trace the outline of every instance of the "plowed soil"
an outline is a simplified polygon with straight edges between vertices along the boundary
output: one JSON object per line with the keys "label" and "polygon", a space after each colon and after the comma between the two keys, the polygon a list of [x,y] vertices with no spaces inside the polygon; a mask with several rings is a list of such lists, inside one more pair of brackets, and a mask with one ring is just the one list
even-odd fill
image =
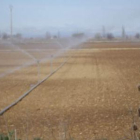
{"label": "plowed soil", "polygon": [[[132,139],[132,133],[131,129],[133,120],[130,111],[132,109],[134,114],[136,123],[139,125],[139,121],[137,118],[137,110],[140,104],[140,94],[137,89],[137,86],[140,81],[140,52],[139,48],[140,44],[131,43],[131,45],[127,43],[122,43],[121,46],[116,47],[116,42],[115,47],[120,49],[110,50],[114,47],[114,43],[106,43],[100,47],[108,49],[100,49],[93,44],[89,46],[85,45],[84,49],[71,50],[69,53],[71,57],[65,65],[56,73],[32,92],[27,97],[14,107],[0,117],[0,131],[3,132],[16,129],[18,137],[24,139],[31,139],[35,137],[40,137],[46,140],[49,139],[55,140],[73,138],[76,140],[88,140],[105,138],[116,139],[128,137]],[[28,75],[15,79],[15,83],[18,80],[23,80],[23,84],[29,83],[27,81],[33,80],[32,73],[26,69]],[[0,103],[1,109],[7,103],[6,98],[8,97],[1,93]],[[5,85],[10,84],[11,80],[5,80]],[[21,90],[20,88],[15,86],[13,90]],[[4,92],[7,88],[1,90]],[[7,102],[10,103],[10,97]],[[32,67],[32,71],[34,71],[34,67]],[[46,69],[46,67],[42,67],[42,69]],[[10,91],[7,91],[9,96]],[[14,97],[14,92],[12,94]],[[130,49],[123,49],[128,48]]]}

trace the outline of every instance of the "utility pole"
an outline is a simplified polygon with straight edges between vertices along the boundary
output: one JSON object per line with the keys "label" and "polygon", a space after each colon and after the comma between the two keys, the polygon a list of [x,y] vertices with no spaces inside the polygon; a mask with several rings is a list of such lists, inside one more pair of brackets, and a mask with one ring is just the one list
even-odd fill
{"label": "utility pole", "polygon": [[11,35],[11,39],[13,36],[13,15],[12,14],[13,10],[13,6],[11,5],[9,6],[10,10],[10,27]]}

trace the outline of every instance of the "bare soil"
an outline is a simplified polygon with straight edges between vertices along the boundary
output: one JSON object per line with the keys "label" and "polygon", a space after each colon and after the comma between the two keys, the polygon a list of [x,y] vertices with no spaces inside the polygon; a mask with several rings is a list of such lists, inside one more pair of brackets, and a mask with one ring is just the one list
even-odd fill
{"label": "bare soil", "polygon": [[[67,63],[56,73],[41,85],[33,91],[22,101],[2,116],[0,118],[0,132],[7,132],[7,126],[9,130],[17,129],[17,136],[23,139],[27,137],[30,139],[34,137],[40,137],[46,139],[62,139],[72,137],[75,139],[79,139],[83,140],[87,139],[104,138],[116,139],[123,138],[126,136],[131,138],[132,117],[130,113],[130,108],[134,109],[134,116],[140,104],[140,94],[137,89],[137,86],[140,81],[140,49],[110,50],[94,50],[96,44],[90,44],[89,46],[85,45],[84,49],[71,50],[68,54],[72,56]],[[38,79],[34,77],[35,73],[35,66],[32,67],[13,74],[0,81],[2,83],[0,89],[0,108],[2,108],[17,98],[19,94],[23,93],[22,87],[24,84],[24,89],[29,87],[29,83],[34,83]],[[138,48],[140,44],[129,43],[120,43],[122,49],[123,48]],[[114,48],[114,43],[106,43],[104,44],[98,44],[98,48]],[[42,77],[46,74],[46,67],[45,63],[42,67],[43,74]],[[62,61],[57,60],[59,65]],[[138,119],[135,121],[139,124]]]}

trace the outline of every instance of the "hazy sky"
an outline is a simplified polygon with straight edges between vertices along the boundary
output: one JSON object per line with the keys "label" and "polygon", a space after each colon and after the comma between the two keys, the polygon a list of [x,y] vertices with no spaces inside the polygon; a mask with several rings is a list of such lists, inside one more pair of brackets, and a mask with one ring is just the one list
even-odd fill
{"label": "hazy sky", "polygon": [[121,29],[122,25],[124,25],[128,31],[136,31],[140,32],[140,0],[0,0],[0,31],[4,32],[9,32],[10,25],[9,21],[10,16],[9,7],[10,3],[14,7],[13,12],[13,20],[14,32],[26,32],[24,31],[35,33],[42,33],[48,30],[72,31],[76,30],[78,31],[83,30],[87,30],[92,31],[101,30],[102,26],[104,25],[108,31],[119,32]]}

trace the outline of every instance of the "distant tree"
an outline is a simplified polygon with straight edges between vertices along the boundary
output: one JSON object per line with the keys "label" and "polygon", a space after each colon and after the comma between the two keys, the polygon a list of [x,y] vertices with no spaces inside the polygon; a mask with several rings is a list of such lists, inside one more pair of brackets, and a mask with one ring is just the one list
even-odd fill
{"label": "distant tree", "polygon": [[112,33],[108,33],[107,35],[107,39],[111,40],[114,39],[114,35]]}
{"label": "distant tree", "polygon": [[60,38],[60,32],[58,30],[57,37],[58,38]]}
{"label": "distant tree", "polygon": [[104,25],[102,28],[102,37],[105,38],[106,38],[106,30]]}
{"label": "distant tree", "polygon": [[99,40],[100,39],[102,38],[100,33],[96,33],[95,35],[95,39]]}
{"label": "distant tree", "polygon": [[51,37],[51,36],[50,32],[46,32],[46,39],[50,39]]}
{"label": "distant tree", "polygon": [[140,34],[138,33],[136,33],[135,38],[139,39],[140,38]]}
{"label": "distant tree", "polygon": [[16,38],[21,39],[22,38],[22,34],[18,33],[17,34],[13,36]]}
{"label": "distant tree", "polygon": [[122,38],[125,39],[126,37],[125,27],[123,25],[122,27]]}
{"label": "distant tree", "polygon": [[1,38],[5,40],[9,38],[9,37],[7,33],[5,33],[1,36],[3,37]]}
{"label": "distant tree", "polygon": [[85,34],[83,33],[76,33],[72,34],[72,37],[79,38],[81,38],[85,36]]}
{"label": "distant tree", "polygon": [[54,35],[53,38],[55,39],[59,36],[56,35]]}

